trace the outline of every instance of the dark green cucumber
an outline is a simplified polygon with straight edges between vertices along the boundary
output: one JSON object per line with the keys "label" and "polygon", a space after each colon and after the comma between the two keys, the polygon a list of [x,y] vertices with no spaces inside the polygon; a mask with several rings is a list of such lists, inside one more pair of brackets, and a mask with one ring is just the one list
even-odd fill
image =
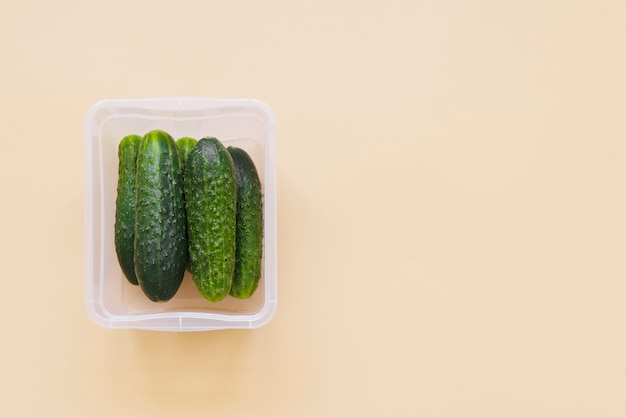
{"label": "dark green cucumber", "polygon": [[187,217],[189,227],[188,231],[190,266],[193,279],[200,293],[209,301],[216,302],[225,298],[229,293],[231,287],[235,265],[236,237],[235,233],[236,219],[236,203],[237,183],[232,157],[218,139],[208,136],[198,141],[188,156],[185,169],[185,190]]}
{"label": "dark green cucumber", "polygon": [[262,186],[254,162],[245,150],[234,147],[227,148],[233,160],[237,178],[237,203],[236,226],[236,247],[235,270],[230,293],[234,297],[242,299],[251,297],[258,286],[261,275],[263,248],[263,207]]}
{"label": "dark green cucumber", "polygon": [[136,181],[136,165],[137,153],[142,137],[137,135],[128,135],[122,139],[118,147],[118,176],[115,219],[114,234],[115,249],[120,266],[124,275],[131,284],[135,285],[139,284],[135,273],[134,258],[135,223]]}
{"label": "dark green cucumber", "polygon": [[183,172],[184,174],[184,168],[186,164],[186,161],[191,150],[197,142],[194,138],[188,137],[182,137],[177,140],[176,143],[181,161]]}
{"label": "dark green cucumber", "polygon": [[167,132],[156,130],[147,133],[140,143],[137,159],[135,239],[135,269],[139,285],[151,301],[164,302],[172,298],[179,288],[183,278],[187,259],[187,242],[182,173],[175,141]]}
{"label": "dark green cucumber", "polygon": [[[194,146],[197,142],[197,140],[193,138],[189,137],[182,137],[177,140],[176,143],[179,154],[181,160],[181,164],[183,175],[183,183],[184,181],[184,170],[188,156]],[[190,271],[190,263],[188,259],[186,265],[186,270]]]}

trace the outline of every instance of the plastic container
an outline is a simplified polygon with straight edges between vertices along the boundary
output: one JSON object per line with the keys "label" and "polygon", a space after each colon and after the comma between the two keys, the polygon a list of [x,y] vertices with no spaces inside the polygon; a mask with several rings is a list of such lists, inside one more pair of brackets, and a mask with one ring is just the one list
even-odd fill
{"label": "plastic container", "polygon": [[[86,114],[84,125],[84,293],[87,313],[95,323],[107,328],[127,328],[168,331],[201,331],[234,328],[257,328],[269,322],[275,313],[277,302],[276,182],[276,121],[272,109],[258,99],[177,98],[103,100],[93,105]],[[198,139],[207,136],[217,137],[226,146],[233,145],[245,149],[253,159],[263,183],[264,203],[264,248],[263,271],[259,286],[251,298],[240,300],[229,296],[216,304],[203,298],[197,290],[190,274],[186,272],[179,292],[167,303],[153,303],[144,295],[139,287],[131,285],[124,277],[117,261],[114,244],[115,201],[117,192],[118,168],[117,148],[122,138],[129,134],[142,135],[153,129],[161,129],[171,134],[175,140],[186,135]]]}

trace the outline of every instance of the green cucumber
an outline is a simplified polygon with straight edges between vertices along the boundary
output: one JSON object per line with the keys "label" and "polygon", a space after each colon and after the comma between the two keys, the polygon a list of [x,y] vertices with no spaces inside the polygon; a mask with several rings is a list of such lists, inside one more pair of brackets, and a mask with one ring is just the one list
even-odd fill
{"label": "green cucumber", "polygon": [[197,142],[194,138],[188,137],[182,137],[177,140],[176,143],[181,160],[182,168],[184,174],[184,168],[186,164],[186,161],[191,150]]}
{"label": "green cucumber", "polygon": [[193,279],[200,294],[211,302],[217,302],[225,298],[230,293],[235,265],[236,233],[236,205],[237,183],[232,157],[218,139],[210,137],[200,139],[187,157],[185,171],[185,190],[187,219],[189,227],[188,236],[190,267]]}
{"label": "green cucumber", "polygon": [[237,203],[236,226],[236,247],[235,270],[230,294],[236,298],[242,299],[251,297],[258,286],[261,275],[263,248],[263,207],[262,186],[254,162],[245,150],[232,146],[227,148],[233,160],[237,178]]}
{"label": "green cucumber", "polygon": [[135,270],[140,287],[149,299],[156,302],[165,302],[172,298],[180,287],[184,274],[187,257],[186,213],[185,213],[181,165],[175,142],[168,133],[158,130],[147,132],[140,143],[137,158],[135,238]]}
{"label": "green cucumber", "polygon": [[115,219],[114,234],[114,238],[115,248],[119,264],[124,275],[131,284],[135,285],[139,284],[135,273],[134,258],[135,225],[136,179],[136,162],[138,150],[142,137],[138,135],[128,135],[122,139],[118,146],[118,176]]}
{"label": "green cucumber", "polygon": [[[184,170],[188,156],[191,151],[197,142],[197,140],[193,138],[189,137],[182,137],[177,140],[176,144],[179,154],[181,160],[181,164],[183,175],[183,183],[184,181]],[[186,270],[190,271],[190,262],[188,258],[186,265]]]}

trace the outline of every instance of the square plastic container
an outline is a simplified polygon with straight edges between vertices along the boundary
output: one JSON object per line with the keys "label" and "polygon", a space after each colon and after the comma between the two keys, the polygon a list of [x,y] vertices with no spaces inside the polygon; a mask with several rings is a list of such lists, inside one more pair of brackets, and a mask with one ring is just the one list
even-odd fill
{"label": "square plastic container", "polygon": [[[269,322],[275,313],[277,302],[276,182],[276,120],[273,112],[267,104],[255,99],[175,98],[103,100],[93,105],[87,112],[84,123],[84,274],[85,304],[88,315],[97,324],[107,328],[127,328],[169,331],[200,331],[235,328],[257,328]],[[117,148],[122,138],[129,134],[143,135],[152,129],[160,129],[169,133],[175,140],[186,135],[198,139],[207,136],[217,137],[225,146],[235,145],[247,151],[255,163],[263,186],[264,204],[264,250],[262,275],[258,288],[250,299],[239,300],[229,296],[217,303],[207,301],[198,292],[189,272],[185,273],[180,289],[169,302],[156,303],[149,300],[138,286],[131,285],[124,276],[118,263],[114,245],[115,204],[117,192],[118,170]]]}

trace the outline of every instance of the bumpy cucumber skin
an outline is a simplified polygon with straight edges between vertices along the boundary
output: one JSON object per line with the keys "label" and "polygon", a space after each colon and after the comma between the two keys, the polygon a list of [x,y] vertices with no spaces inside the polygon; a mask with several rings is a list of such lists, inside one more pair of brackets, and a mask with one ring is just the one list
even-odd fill
{"label": "bumpy cucumber skin", "polygon": [[184,170],[188,156],[191,151],[197,142],[197,140],[193,138],[189,137],[182,137],[177,140],[176,143],[181,161],[181,165],[184,174]]}
{"label": "bumpy cucumber skin", "polygon": [[128,135],[122,139],[118,147],[118,177],[114,234],[115,249],[120,266],[124,275],[131,284],[138,285],[137,277],[135,273],[134,257],[136,186],[136,162],[138,150],[142,137],[138,135]]}
{"label": "bumpy cucumber skin", "polygon": [[[184,181],[184,171],[187,159],[189,154],[197,142],[197,140],[193,138],[189,137],[182,137],[177,140],[176,144],[180,158],[183,175],[183,183]],[[186,265],[186,270],[191,272],[190,266],[190,262],[188,258]],[[188,231],[189,227],[188,225],[187,229]]]}
{"label": "bumpy cucumber skin", "polygon": [[227,148],[233,160],[237,178],[237,203],[236,226],[236,249],[235,270],[230,293],[235,298],[243,299],[251,297],[257,288],[260,280],[261,274],[263,251],[263,205],[262,186],[254,162],[245,150],[231,146]]}
{"label": "bumpy cucumber skin", "polygon": [[185,189],[187,216],[189,228],[188,232],[190,263],[192,277],[200,294],[211,302],[218,302],[228,295],[231,287],[235,265],[236,233],[236,203],[237,183],[232,157],[218,139],[210,137],[200,139],[187,157],[185,172]]}
{"label": "bumpy cucumber skin", "polygon": [[180,161],[175,142],[171,136],[163,131],[156,130],[147,133],[141,141],[137,158],[136,212],[135,229],[135,269],[139,285],[151,301],[164,302],[170,300],[178,290],[183,279],[187,257],[186,215],[184,206],[183,183]]}

